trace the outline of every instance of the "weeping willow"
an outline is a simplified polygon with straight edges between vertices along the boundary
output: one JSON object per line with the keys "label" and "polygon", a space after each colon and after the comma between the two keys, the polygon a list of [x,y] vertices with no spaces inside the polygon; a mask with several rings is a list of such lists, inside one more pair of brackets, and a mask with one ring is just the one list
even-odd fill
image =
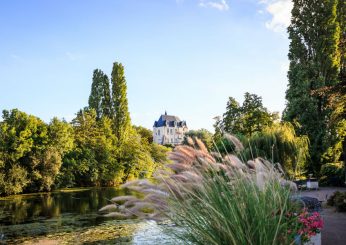
{"label": "weeping willow", "polygon": [[246,160],[252,159],[258,157],[262,157],[274,163],[280,163],[283,167],[286,173],[291,177],[300,178],[304,173],[306,161],[309,156],[308,151],[309,142],[308,137],[304,136],[298,137],[295,132],[293,125],[289,123],[278,123],[266,128],[262,131],[255,134],[249,138],[244,140],[244,150],[240,153],[242,158]]}

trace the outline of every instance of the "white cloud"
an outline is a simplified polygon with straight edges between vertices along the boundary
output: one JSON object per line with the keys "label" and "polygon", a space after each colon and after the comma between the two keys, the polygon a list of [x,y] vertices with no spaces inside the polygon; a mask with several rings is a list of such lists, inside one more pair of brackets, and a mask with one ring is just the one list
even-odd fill
{"label": "white cloud", "polygon": [[229,8],[229,6],[226,0],[212,1],[200,0],[198,5],[201,7],[208,8],[208,7],[218,9],[216,10],[223,11],[227,11]]}
{"label": "white cloud", "polygon": [[291,12],[293,5],[293,4],[292,0],[260,0],[259,3],[264,4],[266,12],[267,12],[271,15],[271,19],[265,23],[265,24],[267,28],[276,32],[285,32],[287,27],[289,26],[291,18]]}

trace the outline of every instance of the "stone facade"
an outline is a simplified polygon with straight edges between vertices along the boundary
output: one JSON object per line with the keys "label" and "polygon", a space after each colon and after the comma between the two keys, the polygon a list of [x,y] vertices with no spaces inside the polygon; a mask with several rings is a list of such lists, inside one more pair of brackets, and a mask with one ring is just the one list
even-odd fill
{"label": "stone facade", "polygon": [[166,111],[165,114],[160,116],[159,120],[154,122],[153,131],[153,141],[156,143],[163,145],[167,144],[176,145],[181,144],[184,138],[184,134],[188,131],[188,129],[185,121],[181,121],[177,116],[169,115],[168,116]]}

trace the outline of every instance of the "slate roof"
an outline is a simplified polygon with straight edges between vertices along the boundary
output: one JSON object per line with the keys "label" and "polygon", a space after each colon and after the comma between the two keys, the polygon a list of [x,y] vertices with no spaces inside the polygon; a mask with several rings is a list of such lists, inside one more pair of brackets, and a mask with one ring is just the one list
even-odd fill
{"label": "slate roof", "polygon": [[160,127],[164,126],[175,127],[175,126],[180,127],[186,126],[186,122],[179,119],[179,117],[172,115],[167,115],[167,111],[164,115],[161,115],[158,121],[155,121],[154,126],[155,127]]}

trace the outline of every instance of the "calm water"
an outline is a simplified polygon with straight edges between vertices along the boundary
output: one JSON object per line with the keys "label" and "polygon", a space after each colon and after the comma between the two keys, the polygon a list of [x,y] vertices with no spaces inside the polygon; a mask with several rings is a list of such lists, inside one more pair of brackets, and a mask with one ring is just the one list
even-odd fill
{"label": "calm water", "polygon": [[79,189],[40,194],[21,195],[15,196],[5,200],[0,200],[0,243],[11,243],[16,244],[25,242],[30,245],[46,239],[58,242],[58,244],[102,244],[171,244],[172,240],[162,233],[158,225],[154,222],[142,222],[135,220],[115,220],[101,216],[97,211],[102,207],[110,203],[109,200],[115,196],[127,194],[123,191],[112,188],[94,188],[90,189]]}

